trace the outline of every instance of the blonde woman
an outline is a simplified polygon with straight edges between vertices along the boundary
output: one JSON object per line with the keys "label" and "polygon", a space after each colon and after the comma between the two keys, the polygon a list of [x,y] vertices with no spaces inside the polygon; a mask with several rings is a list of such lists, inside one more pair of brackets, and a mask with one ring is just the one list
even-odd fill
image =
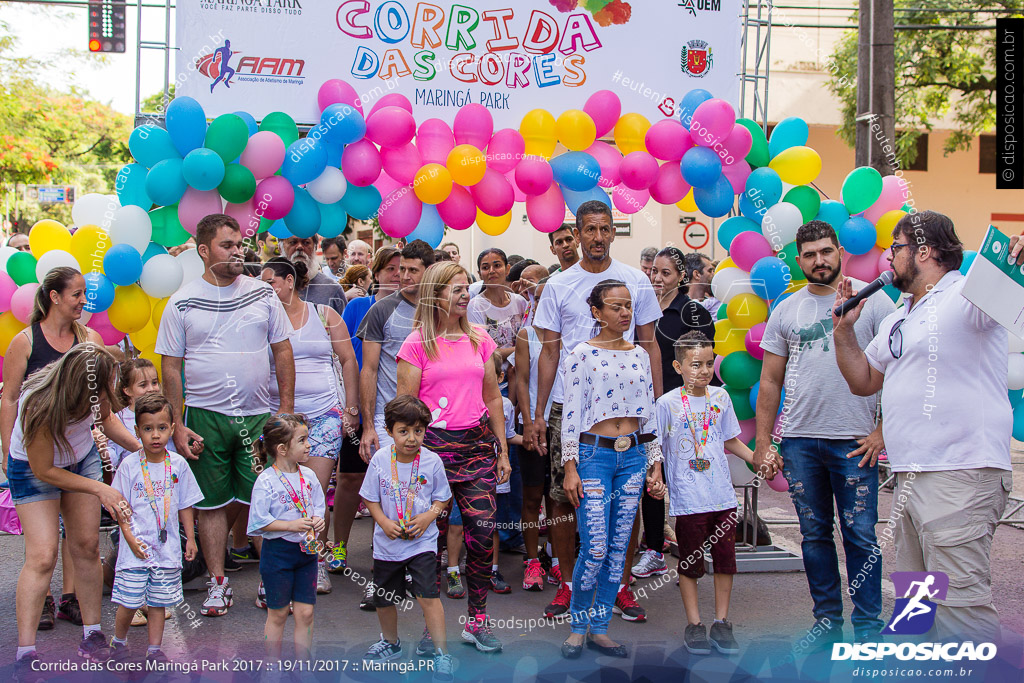
{"label": "blonde woman", "polygon": [[[487,625],[486,600],[490,585],[493,539],[496,517],[496,485],[507,481],[511,472],[505,435],[503,408],[496,375],[489,360],[497,345],[485,331],[468,323],[469,283],[467,270],[451,262],[442,262],[429,267],[421,280],[413,330],[398,353],[398,395],[410,395],[422,399],[430,409],[432,420],[426,431],[424,446],[441,456],[452,492],[465,521],[469,618],[461,637],[482,652],[498,651],[503,647]],[[446,542],[448,517],[439,517],[438,574],[442,572],[441,553]]]}

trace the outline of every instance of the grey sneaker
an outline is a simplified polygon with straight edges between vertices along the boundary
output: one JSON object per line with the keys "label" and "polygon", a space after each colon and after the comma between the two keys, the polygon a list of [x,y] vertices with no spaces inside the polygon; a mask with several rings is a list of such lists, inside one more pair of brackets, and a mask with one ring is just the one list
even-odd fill
{"label": "grey sneaker", "polygon": [[46,675],[40,671],[41,657],[35,652],[31,652],[16,661],[14,665],[13,680],[17,683],[42,683],[47,680]]}
{"label": "grey sneaker", "polygon": [[123,662],[130,659],[130,650],[128,646],[120,644],[111,639],[109,644],[110,652],[109,660],[115,662]]}
{"label": "grey sneaker", "polygon": [[708,641],[706,627],[701,623],[696,624],[688,624],[685,629],[684,636],[684,645],[686,649],[690,654],[703,655],[707,655],[711,653],[711,643]]}
{"label": "grey sneaker", "polygon": [[401,656],[402,651],[400,641],[395,643],[391,643],[384,638],[382,633],[380,640],[373,644],[363,657],[363,661],[387,661]]}
{"label": "grey sneaker", "polygon": [[500,651],[502,647],[500,640],[494,635],[489,626],[487,618],[485,614],[480,614],[475,618],[469,619],[461,635],[462,639],[467,642],[474,644],[480,652],[491,652]]}
{"label": "grey sneaker", "polygon": [[447,574],[447,596],[452,599],[460,599],[466,597],[466,590],[461,581],[461,574],[449,571]]}
{"label": "grey sneaker", "polygon": [[711,644],[722,654],[730,655],[739,653],[739,647],[733,635],[733,627],[731,623],[726,620],[716,621],[711,626],[709,639]]}
{"label": "grey sneaker", "polygon": [[325,561],[318,561],[316,589],[317,594],[329,594],[332,590],[332,585],[328,573],[328,569]]}
{"label": "grey sneaker", "polygon": [[373,602],[373,599],[375,591],[375,585],[372,581],[368,582],[359,606],[360,610],[371,611],[375,611],[376,607]]}
{"label": "grey sneaker", "polygon": [[111,655],[111,649],[106,638],[102,632],[98,631],[92,631],[89,636],[83,639],[80,644],[78,650],[78,655],[87,660],[101,663],[107,661]]}
{"label": "grey sneaker", "polygon": [[435,657],[436,653],[436,649],[434,645],[428,629],[424,628],[423,634],[419,642],[415,651],[415,655],[422,657]]}
{"label": "grey sneaker", "polygon": [[434,656],[432,681],[435,683],[448,683],[455,680],[453,673],[456,666],[455,660],[450,654],[445,653]]}
{"label": "grey sneaker", "polygon": [[668,569],[663,554],[651,549],[647,549],[642,555],[639,561],[632,567],[631,571],[632,577],[644,578],[667,573]]}

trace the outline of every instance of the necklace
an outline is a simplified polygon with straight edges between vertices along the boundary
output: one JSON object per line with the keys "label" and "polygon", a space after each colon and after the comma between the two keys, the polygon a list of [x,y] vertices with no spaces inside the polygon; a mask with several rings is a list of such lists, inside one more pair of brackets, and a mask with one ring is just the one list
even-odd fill
{"label": "necklace", "polygon": [[[308,517],[306,502],[304,498],[304,492],[306,488],[304,477],[302,473],[301,468],[297,467],[299,478],[299,490],[297,494],[295,490],[279,468],[275,464],[273,467],[285,489],[291,498],[293,503],[303,518]],[[313,533],[311,530],[304,540],[299,543],[300,548],[304,553],[312,554],[316,551],[312,549],[313,537]]]}
{"label": "necklace", "polygon": [[415,455],[411,468],[404,510],[401,503],[400,483],[397,466],[397,454],[396,447],[392,443],[391,450],[391,468],[392,494],[398,517],[398,523],[402,531],[402,539],[409,539],[406,529],[406,524],[412,516],[416,496],[419,490],[418,472],[420,461],[420,452]]}
{"label": "necklace", "polygon": [[162,524],[156,501],[155,491],[150,477],[148,463],[143,450],[140,454],[143,479],[146,496],[156,518],[159,531],[159,542],[164,543],[167,539],[167,524],[169,519],[170,505],[170,492],[172,473],[169,453],[165,452],[164,461],[164,485],[162,494],[164,511]]}
{"label": "necklace", "polygon": [[711,413],[710,401],[706,388],[704,397],[705,403],[700,422],[702,426],[700,438],[697,434],[697,417],[695,413],[691,413],[689,400],[685,391],[681,386],[680,391],[683,409],[687,423],[694,440],[694,458],[688,461],[689,466],[693,471],[702,472],[708,470],[711,464],[710,460],[701,457],[706,446],[709,433]]}

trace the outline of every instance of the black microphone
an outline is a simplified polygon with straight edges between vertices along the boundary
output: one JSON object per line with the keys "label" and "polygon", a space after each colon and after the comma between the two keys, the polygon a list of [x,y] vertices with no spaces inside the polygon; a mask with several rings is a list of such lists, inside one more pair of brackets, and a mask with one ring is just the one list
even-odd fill
{"label": "black microphone", "polygon": [[841,317],[854,308],[863,300],[879,291],[887,285],[892,284],[894,278],[893,271],[887,270],[852,297],[832,310],[833,315]]}

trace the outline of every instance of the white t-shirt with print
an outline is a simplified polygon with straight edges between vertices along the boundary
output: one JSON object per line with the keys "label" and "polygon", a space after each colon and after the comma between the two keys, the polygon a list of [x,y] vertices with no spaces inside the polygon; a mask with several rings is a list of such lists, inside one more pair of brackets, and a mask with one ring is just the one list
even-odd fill
{"label": "white t-shirt with print", "polygon": [[[275,521],[291,521],[300,519],[304,516],[294,502],[291,494],[286,486],[281,482],[278,469],[268,465],[256,480],[252,493],[247,533],[254,536],[258,535],[266,539],[283,539],[298,544],[307,538],[305,533],[276,531],[270,532],[262,531],[263,528]],[[306,516],[323,518],[326,510],[325,494],[314,472],[307,467],[300,465],[295,473],[280,472],[291,486],[291,490],[298,495],[306,508]]]}
{"label": "white t-shirt with print", "polygon": [[517,333],[523,325],[528,306],[526,299],[514,293],[509,293],[510,299],[508,303],[502,307],[495,306],[483,293],[470,299],[467,309],[467,318],[471,323],[483,326],[499,348],[514,347]]}
{"label": "white t-shirt with print", "polygon": [[[132,453],[121,446],[110,440],[107,441],[109,455],[111,460],[111,466],[116,470],[125,457]],[[126,407],[116,414],[118,418],[126,428],[130,434],[135,435],[136,419],[133,407]],[[169,440],[165,447],[169,451],[173,453],[177,453],[173,440]]]}

